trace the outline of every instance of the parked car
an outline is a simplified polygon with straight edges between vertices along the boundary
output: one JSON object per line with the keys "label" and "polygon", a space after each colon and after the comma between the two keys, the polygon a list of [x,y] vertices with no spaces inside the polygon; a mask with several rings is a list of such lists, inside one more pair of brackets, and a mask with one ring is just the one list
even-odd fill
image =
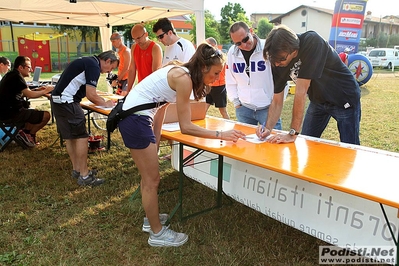
{"label": "parked car", "polygon": [[392,66],[399,66],[399,50],[391,48],[375,48],[370,51],[368,55],[368,59],[369,59],[373,67],[377,67],[392,68]]}

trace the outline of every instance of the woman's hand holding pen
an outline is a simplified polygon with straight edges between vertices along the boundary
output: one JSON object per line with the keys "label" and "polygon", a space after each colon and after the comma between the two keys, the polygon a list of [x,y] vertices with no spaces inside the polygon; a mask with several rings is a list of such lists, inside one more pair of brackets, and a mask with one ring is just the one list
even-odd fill
{"label": "woman's hand holding pen", "polygon": [[238,130],[232,129],[233,130],[221,131],[220,132],[220,140],[230,141],[237,142],[240,138],[245,140],[246,136],[247,135]]}

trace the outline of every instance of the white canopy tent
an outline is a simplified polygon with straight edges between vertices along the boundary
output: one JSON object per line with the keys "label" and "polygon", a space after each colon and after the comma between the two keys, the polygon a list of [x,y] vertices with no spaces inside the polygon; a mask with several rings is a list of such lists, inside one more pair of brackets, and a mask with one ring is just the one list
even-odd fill
{"label": "white canopy tent", "polygon": [[204,0],[77,0],[74,4],[69,0],[0,0],[0,21],[17,21],[43,23],[67,25],[92,26],[99,26],[100,30],[103,50],[111,50],[111,45],[110,38],[112,26],[124,25],[149,21],[165,17],[171,17],[181,15],[194,13],[196,17],[196,37],[197,43],[201,43],[205,39],[204,16]]}

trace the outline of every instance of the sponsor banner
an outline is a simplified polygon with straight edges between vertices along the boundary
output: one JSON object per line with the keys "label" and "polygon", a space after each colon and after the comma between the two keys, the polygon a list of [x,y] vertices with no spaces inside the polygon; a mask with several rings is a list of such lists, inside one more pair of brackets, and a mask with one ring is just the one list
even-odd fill
{"label": "sponsor banner", "polygon": [[[284,174],[225,157],[223,165],[223,190],[228,196],[241,203],[276,220],[331,244],[344,248],[369,245],[395,247],[395,245],[380,207],[379,203],[338,191]],[[184,168],[184,174],[190,178],[214,190],[217,188],[218,161],[214,160],[218,156],[209,152],[205,152],[193,159],[194,164]],[[388,206],[384,207],[395,235],[397,235],[399,223],[397,215],[397,209]],[[179,145],[173,145],[172,164],[175,169],[179,170],[178,163]],[[193,152],[193,148],[185,147],[183,154],[187,155]]]}
{"label": "sponsor banner", "polygon": [[361,246],[351,247],[343,249],[335,246],[319,246],[319,264],[327,264],[332,265],[343,264],[350,264],[352,265],[357,264],[361,265],[374,264],[395,264],[396,262],[395,253],[396,255],[396,247],[382,246]]}
{"label": "sponsor banner", "polygon": [[333,42],[330,40],[329,44],[333,47],[335,47],[335,49],[337,52],[338,53],[342,52],[346,49],[344,48],[349,48],[351,52],[349,53],[351,54],[356,53],[354,52],[358,50],[358,47],[359,43],[357,42],[349,42],[341,40],[342,41],[337,41]]}
{"label": "sponsor banner", "polygon": [[361,30],[362,28],[364,17],[364,15],[354,14],[345,14],[342,13],[338,14],[334,14],[333,17],[333,22],[332,26],[335,27],[341,27],[356,28]]}
{"label": "sponsor banner", "polygon": [[330,33],[331,35],[337,37],[334,39],[338,42],[352,42],[359,43],[361,34],[361,29],[340,28],[339,28],[332,28]]}
{"label": "sponsor banner", "polygon": [[347,15],[364,15],[366,10],[366,8],[367,0],[336,0],[334,8],[334,15],[341,14],[341,13]]}
{"label": "sponsor banner", "polygon": [[343,2],[343,4],[341,7],[341,12],[357,14],[360,14],[365,15],[366,5],[367,0],[359,0],[357,1],[336,1],[339,2]]}
{"label": "sponsor banner", "polygon": [[338,53],[342,52],[345,47],[341,48],[347,42],[346,46],[350,45],[355,49],[351,49],[351,53],[356,53],[358,50],[358,45],[360,41],[365,12],[366,8],[367,0],[356,0],[352,1],[348,0],[337,0],[335,4],[334,12],[332,22],[329,40],[330,45],[337,50]]}

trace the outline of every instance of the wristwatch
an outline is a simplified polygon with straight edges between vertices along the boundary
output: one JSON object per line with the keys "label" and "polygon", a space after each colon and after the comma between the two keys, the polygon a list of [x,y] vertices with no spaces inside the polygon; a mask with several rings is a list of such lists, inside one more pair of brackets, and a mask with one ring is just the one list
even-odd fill
{"label": "wristwatch", "polygon": [[299,131],[298,133],[295,129],[290,129],[289,134],[289,135],[294,136],[295,135],[299,135]]}

